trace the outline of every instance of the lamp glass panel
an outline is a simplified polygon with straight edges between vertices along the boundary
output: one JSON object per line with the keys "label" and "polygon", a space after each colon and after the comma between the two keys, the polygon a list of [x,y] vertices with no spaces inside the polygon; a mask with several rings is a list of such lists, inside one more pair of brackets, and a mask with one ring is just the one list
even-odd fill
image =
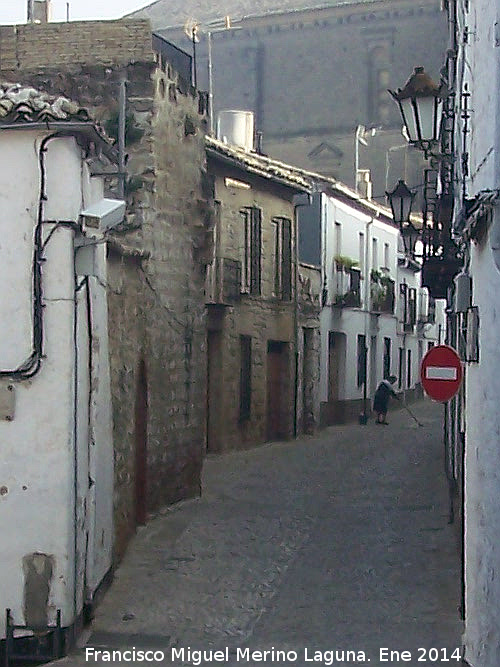
{"label": "lamp glass panel", "polygon": [[416,231],[411,224],[402,227],[402,235],[405,249],[407,253],[413,253],[416,240]]}
{"label": "lamp glass panel", "polygon": [[412,203],[412,198],[413,197],[409,196],[407,197],[403,197],[401,200],[402,216],[403,214],[402,221],[402,222],[406,222],[409,220]]}
{"label": "lamp glass panel", "polygon": [[439,139],[440,135],[442,119],[443,109],[443,100],[440,98],[436,98],[436,130],[435,134],[437,139]]}
{"label": "lamp glass panel", "polygon": [[404,99],[400,101],[403,116],[407,129],[410,141],[414,142],[419,140],[415,118],[414,110],[411,99]]}
{"label": "lamp glass panel", "polygon": [[435,120],[435,114],[436,110],[435,105],[435,96],[430,97],[420,97],[416,98],[416,102],[419,114],[421,135],[420,139],[424,141],[431,141],[436,139],[435,132],[436,127]]}

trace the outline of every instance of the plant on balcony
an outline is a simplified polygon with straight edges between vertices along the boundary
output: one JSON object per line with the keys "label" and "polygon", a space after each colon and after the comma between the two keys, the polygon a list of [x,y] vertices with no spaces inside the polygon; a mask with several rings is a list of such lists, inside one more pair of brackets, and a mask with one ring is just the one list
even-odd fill
{"label": "plant on balcony", "polygon": [[339,255],[335,255],[334,259],[337,270],[342,270],[347,272],[354,268],[358,266],[359,262],[347,256]]}

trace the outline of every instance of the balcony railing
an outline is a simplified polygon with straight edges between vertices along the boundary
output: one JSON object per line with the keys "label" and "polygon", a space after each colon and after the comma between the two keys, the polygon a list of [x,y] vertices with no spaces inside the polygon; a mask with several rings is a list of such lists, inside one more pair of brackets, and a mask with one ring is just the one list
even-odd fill
{"label": "balcony railing", "polygon": [[335,292],[332,305],[339,308],[350,307],[357,308],[361,307],[361,274],[359,269],[355,267],[350,267],[346,268],[337,264],[335,275]]}
{"label": "balcony railing", "polygon": [[377,271],[377,274],[371,276],[371,311],[378,313],[382,313],[393,314],[395,306],[395,285],[394,281],[386,276],[379,276]]}
{"label": "balcony railing", "polygon": [[207,304],[232,305],[240,299],[241,289],[241,262],[230,258],[221,258],[219,257],[214,259],[213,263],[207,267],[207,273],[205,293],[205,301]]}
{"label": "balcony railing", "polygon": [[338,294],[334,297],[333,306],[338,308],[351,307],[359,308],[361,305],[361,298],[359,290],[349,290],[342,294]]}

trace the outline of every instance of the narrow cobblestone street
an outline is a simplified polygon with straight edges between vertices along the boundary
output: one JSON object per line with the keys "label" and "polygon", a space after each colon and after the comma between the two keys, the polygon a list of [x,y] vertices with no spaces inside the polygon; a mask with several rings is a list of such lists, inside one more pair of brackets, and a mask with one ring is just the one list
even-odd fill
{"label": "narrow cobblestone street", "polygon": [[[220,664],[257,664],[257,660],[237,663],[237,649],[297,651],[297,660],[286,665],[343,664],[341,651],[354,651],[356,656],[344,654],[343,661],[363,665],[361,651],[374,667],[390,664],[460,664],[450,656],[461,645],[459,612],[460,576],[457,536],[448,522],[447,487],[442,464],[441,407],[424,400],[411,408],[423,423],[420,429],[405,410],[390,411],[388,427],[351,425],[332,427],[312,437],[209,458],[205,463],[203,497],[171,508],[139,531],[97,612],[89,645],[100,649],[153,648],[164,651],[170,661],[172,647],[185,648],[184,660],[175,660],[175,665],[190,664],[187,649],[228,649],[229,661]],[[379,648],[411,652],[411,660],[380,660]],[[322,662],[306,662],[305,647],[311,661],[316,651],[339,650],[331,659],[324,653]],[[63,661],[73,666],[86,662],[83,649]],[[438,654],[417,649],[438,649]]]}

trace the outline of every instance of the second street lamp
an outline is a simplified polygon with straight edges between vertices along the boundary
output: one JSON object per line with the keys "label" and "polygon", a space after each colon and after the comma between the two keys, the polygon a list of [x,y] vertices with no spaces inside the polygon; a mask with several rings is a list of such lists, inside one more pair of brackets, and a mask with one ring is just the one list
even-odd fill
{"label": "second street lamp", "polygon": [[397,224],[403,239],[405,250],[408,255],[414,256],[415,245],[420,233],[410,221],[411,208],[416,194],[415,191],[410,190],[403,180],[399,180],[394,190],[386,193],[391,209],[394,222]]}

